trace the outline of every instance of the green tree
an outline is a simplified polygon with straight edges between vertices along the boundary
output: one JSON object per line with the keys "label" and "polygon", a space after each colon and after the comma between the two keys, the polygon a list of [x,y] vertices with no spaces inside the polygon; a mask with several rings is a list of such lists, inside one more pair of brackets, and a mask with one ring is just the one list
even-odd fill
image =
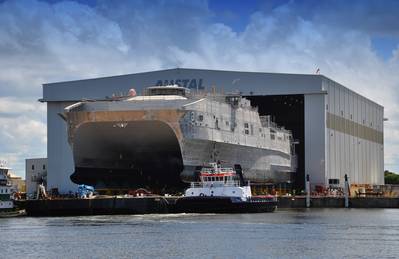
{"label": "green tree", "polygon": [[384,173],[385,180],[385,184],[399,184],[399,175],[395,173],[391,172],[390,172],[386,170]]}

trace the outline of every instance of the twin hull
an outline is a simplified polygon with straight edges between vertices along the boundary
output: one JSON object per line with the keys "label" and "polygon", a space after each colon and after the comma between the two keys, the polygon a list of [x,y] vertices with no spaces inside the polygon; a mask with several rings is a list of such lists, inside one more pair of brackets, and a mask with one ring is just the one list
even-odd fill
{"label": "twin hull", "polygon": [[219,160],[232,164],[241,164],[246,180],[259,183],[270,182],[283,182],[290,179],[291,165],[291,154],[275,150],[220,142],[190,137],[184,129],[182,122],[189,112],[185,110],[176,109],[164,110],[157,110],[101,111],[85,111],[69,112],[67,118],[69,129],[69,141],[72,147],[75,165],[75,171],[71,178],[73,182],[89,184],[99,188],[124,188],[141,187],[165,189],[183,187],[184,183],[196,180],[195,169],[205,163]]}

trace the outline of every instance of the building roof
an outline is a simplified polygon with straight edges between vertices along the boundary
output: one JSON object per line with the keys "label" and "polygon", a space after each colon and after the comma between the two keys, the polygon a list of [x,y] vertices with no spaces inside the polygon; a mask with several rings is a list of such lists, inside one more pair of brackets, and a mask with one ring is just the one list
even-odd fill
{"label": "building roof", "polygon": [[114,95],[124,95],[133,87],[139,94],[145,87],[169,83],[188,84],[184,86],[194,88],[199,86],[210,90],[213,86],[226,92],[231,91],[239,91],[246,95],[252,94],[257,95],[307,94],[314,94],[327,93],[323,88],[323,83],[328,81],[333,82],[341,87],[345,87],[322,75],[316,74],[300,74],[278,73],[233,71],[181,68],[170,69],[105,77],[43,84],[43,97],[40,101],[46,102],[69,101],[73,102],[88,99],[105,99]]}

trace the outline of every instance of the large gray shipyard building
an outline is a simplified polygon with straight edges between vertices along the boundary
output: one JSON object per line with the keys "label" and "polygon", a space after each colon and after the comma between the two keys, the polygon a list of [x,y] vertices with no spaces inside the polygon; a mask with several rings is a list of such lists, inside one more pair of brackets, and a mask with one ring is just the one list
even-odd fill
{"label": "large gray shipyard building", "polygon": [[324,76],[320,75],[243,72],[178,68],[174,69],[82,80],[43,84],[43,102],[47,102],[48,140],[47,144],[48,160],[48,189],[57,188],[62,193],[77,190],[76,185],[69,179],[74,170],[72,151],[67,141],[67,127],[65,121],[58,115],[63,112],[64,107],[85,99],[99,99],[103,100],[112,96],[126,94],[132,87],[140,94],[145,87],[159,85],[176,84],[193,89],[209,90],[214,87],[219,91],[230,92],[239,91],[251,101],[252,105],[258,107],[260,115],[270,115],[280,125],[292,131],[294,137],[298,142],[296,149],[298,164],[297,172],[294,173],[293,179],[297,187],[303,188],[305,175],[309,174],[313,186],[339,182],[343,183],[344,175],[348,174],[351,184],[365,184],[380,185],[384,183],[383,107]]}

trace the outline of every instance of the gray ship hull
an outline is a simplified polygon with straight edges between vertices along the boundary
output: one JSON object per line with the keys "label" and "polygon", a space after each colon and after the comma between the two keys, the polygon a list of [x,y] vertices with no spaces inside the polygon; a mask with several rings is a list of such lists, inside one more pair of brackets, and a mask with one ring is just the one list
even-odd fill
{"label": "gray ship hull", "polygon": [[83,183],[92,185],[98,188],[120,188],[147,187],[166,188],[183,186],[183,182],[196,181],[195,168],[209,162],[220,161],[231,165],[238,164],[242,166],[245,178],[250,181],[259,183],[272,182],[285,182],[290,180],[290,168],[286,166],[279,166],[273,163],[290,159],[289,155],[276,151],[225,143],[219,143],[211,141],[180,138],[167,123],[157,120],[138,120],[129,122],[123,127],[117,127],[118,121],[104,122],[88,122],[80,125],[74,135],[73,151],[75,163],[75,172],[71,178],[75,183]]}
{"label": "gray ship hull", "polygon": [[220,161],[229,165],[240,164],[243,170],[245,179],[257,183],[265,183],[286,182],[290,180],[291,174],[291,166],[286,163],[291,160],[291,155],[278,151],[258,148],[234,144],[216,142],[201,140],[185,139],[182,144],[184,169],[181,175],[183,181],[188,182],[196,181],[194,172],[196,167],[215,161]]}

